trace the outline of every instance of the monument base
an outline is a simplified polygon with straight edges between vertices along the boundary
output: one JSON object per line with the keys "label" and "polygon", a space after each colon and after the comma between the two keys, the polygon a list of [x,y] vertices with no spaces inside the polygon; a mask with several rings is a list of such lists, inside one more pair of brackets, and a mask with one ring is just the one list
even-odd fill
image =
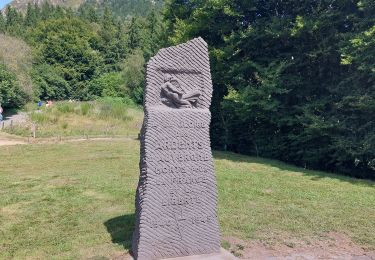
{"label": "monument base", "polygon": [[201,260],[199,259],[206,260],[235,260],[239,259],[226,250],[222,248],[220,249],[220,253],[207,254],[203,255],[197,255],[180,257],[172,258],[168,258],[164,260]]}
{"label": "monument base", "polygon": [[[222,248],[220,249],[220,253],[216,253],[200,255],[185,256],[181,257],[171,258],[166,258],[163,260],[238,260],[238,258],[233,255],[228,251]],[[135,258],[131,257],[127,260],[135,260],[133,259]]]}

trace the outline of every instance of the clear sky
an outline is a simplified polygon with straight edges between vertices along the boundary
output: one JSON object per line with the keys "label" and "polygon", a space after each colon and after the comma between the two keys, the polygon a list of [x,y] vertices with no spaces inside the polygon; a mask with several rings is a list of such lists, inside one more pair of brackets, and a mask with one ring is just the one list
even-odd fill
{"label": "clear sky", "polygon": [[12,1],[10,0],[0,0],[0,9],[1,9],[7,4]]}

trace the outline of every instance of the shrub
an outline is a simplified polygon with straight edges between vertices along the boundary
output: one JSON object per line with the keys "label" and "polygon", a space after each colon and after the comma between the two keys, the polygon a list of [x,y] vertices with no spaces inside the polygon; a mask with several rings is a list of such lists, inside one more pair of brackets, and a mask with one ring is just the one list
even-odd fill
{"label": "shrub", "polygon": [[[127,112],[129,105],[130,104],[125,102],[129,102],[129,99],[117,98],[110,98],[106,97],[108,98],[102,98],[97,101],[98,106],[99,110],[99,114],[98,115],[100,119],[106,119],[110,118],[122,120],[126,121],[131,119]],[[130,100],[131,104],[135,104],[131,102]]]}
{"label": "shrub", "polygon": [[50,119],[49,118],[47,114],[39,112],[32,112],[30,115],[31,120],[35,123],[41,124],[49,122]]}
{"label": "shrub", "polygon": [[92,104],[87,102],[83,102],[85,103],[81,103],[80,107],[80,111],[82,115],[88,115],[90,111],[92,108]]}
{"label": "shrub", "polygon": [[125,61],[124,67],[124,71],[125,85],[129,91],[129,95],[136,103],[141,104],[143,100],[144,77],[144,69],[145,61],[141,50],[135,50]]}
{"label": "shrub", "polygon": [[52,66],[46,64],[42,64],[34,67],[33,69],[32,76],[35,88],[36,96],[43,100],[50,100],[48,99],[60,100],[68,98],[71,92],[70,87],[67,81],[63,78],[62,73]]}
{"label": "shrub", "polygon": [[22,106],[25,102],[26,98],[26,94],[22,91],[18,83],[15,75],[9,71],[7,69],[5,65],[0,63],[0,104],[4,107],[18,107]]}
{"label": "shrub", "polygon": [[102,96],[107,97],[105,96],[112,97],[122,97],[126,96],[127,91],[125,87],[125,82],[123,77],[121,73],[113,72],[112,73],[108,73],[101,76],[93,80],[89,83],[89,95],[91,96],[98,97]]}
{"label": "shrub", "polygon": [[65,102],[59,102],[61,103],[57,103],[56,106],[57,110],[62,113],[73,113],[75,109],[75,105],[73,103]]}

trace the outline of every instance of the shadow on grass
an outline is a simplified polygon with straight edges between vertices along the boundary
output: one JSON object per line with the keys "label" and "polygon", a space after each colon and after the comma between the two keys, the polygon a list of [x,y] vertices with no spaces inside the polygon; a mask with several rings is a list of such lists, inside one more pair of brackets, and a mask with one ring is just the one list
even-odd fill
{"label": "shadow on grass", "polygon": [[332,178],[337,179],[343,182],[348,182],[354,185],[370,187],[375,187],[375,182],[371,180],[361,179],[355,179],[357,178],[337,174],[319,171],[305,169],[275,160],[270,159],[260,158],[243,155],[230,152],[214,151],[213,154],[215,160],[228,160],[234,162],[238,162],[253,163],[262,164],[273,167],[277,168],[282,171],[299,172],[306,176],[309,176],[314,181],[326,178]]}
{"label": "shadow on grass", "polygon": [[103,223],[107,229],[111,236],[112,242],[123,246],[124,248],[125,249],[130,251],[132,242],[132,234],[134,230],[135,220],[135,214],[128,214],[120,216],[110,219]]}

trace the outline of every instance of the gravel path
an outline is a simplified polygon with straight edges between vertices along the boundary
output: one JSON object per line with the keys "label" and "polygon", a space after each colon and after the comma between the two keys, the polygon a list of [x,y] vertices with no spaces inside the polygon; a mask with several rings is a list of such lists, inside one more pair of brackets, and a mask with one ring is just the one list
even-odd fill
{"label": "gravel path", "polygon": [[4,123],[4,127],[10,126],[13,122],[13,125],[17,125],[22,124],[26,122],[27,122],[28,116],[29,115],[25,112],[17,112],[19,113],[9,116],[5,117],[2,123],[0,124]]}

